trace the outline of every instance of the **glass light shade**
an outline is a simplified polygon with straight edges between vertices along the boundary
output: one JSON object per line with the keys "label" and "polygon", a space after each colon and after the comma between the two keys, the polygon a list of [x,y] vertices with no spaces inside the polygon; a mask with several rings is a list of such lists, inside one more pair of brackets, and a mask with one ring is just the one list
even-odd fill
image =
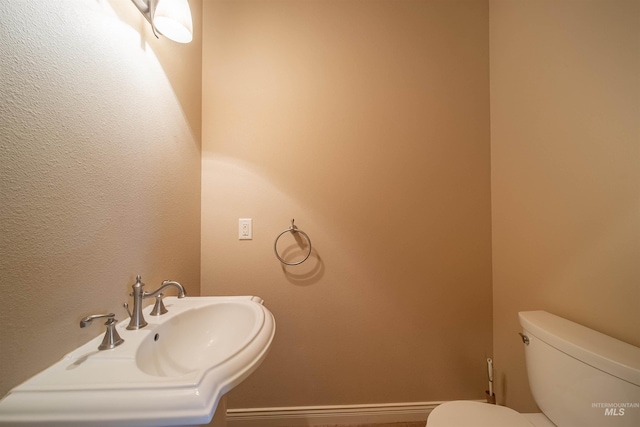
{"label": "glass light shade", "polygon": [[156,7],[153,19],[154,26],[162,35],[174,41],[181,43],[188,43],[192,41],[193,35],[193,29],[191,11],[187,0],[160,0]]}

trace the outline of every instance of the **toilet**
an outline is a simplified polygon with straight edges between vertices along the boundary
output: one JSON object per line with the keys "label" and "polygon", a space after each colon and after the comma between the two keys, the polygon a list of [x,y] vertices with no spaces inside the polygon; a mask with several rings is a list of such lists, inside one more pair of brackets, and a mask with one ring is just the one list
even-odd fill
{"label": "toilet", "polygon": [[640,348],[633,346],[583,326],[544,311],[528,311],[519,313],[528,377],[532,394],[542,413],[530,414],[521,414],[507,407],[472,401],[452,401],[439,405],[428,416],[426,427],[640,427]]}

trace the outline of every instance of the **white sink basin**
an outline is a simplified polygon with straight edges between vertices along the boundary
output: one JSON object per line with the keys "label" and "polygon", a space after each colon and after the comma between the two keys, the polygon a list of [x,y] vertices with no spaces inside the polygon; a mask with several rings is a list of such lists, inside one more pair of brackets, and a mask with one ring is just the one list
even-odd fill
{"label": "white sink basin", "polygon": [[207,424],[211,419],[221,397],[251,374],[260,364],[266,355],[275,333],[275,323],[272,315],[262,304],[259,297],[168,297],[163,300],[169,312],[161,316],[149,316],[150,306],[144,310],[148,326],[139,330],[126,330],[128,319],[121,322],[115,327],[125,343],[111,350],[97,351],[102,334],[69,354],[57,363],[18,386],[0,401],[0,425],[44,426],[49,425],[82,426],[165,426]]}
{"label": "white sink basin", "polygon": [[228,301],[215,304],[207,305],[181,313],[154,329],[154,334],[149,334],[139,346],[136,357],[136,362],[140,370],[150,375],[175,377],[203,369],[211,369],[235,356],[254,340],[262,326],[263,310],[254,304],[247,304],[243,301]]}

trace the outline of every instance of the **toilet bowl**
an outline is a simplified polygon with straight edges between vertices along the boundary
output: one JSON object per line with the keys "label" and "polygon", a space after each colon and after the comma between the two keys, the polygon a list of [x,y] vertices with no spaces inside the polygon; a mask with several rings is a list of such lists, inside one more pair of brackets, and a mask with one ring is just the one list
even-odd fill
{"label": "toilet bowl", "polygon": [[519,312],[520,323],[523,329],[523,341],[525,348],[525,358],[531,391],[535,401],[543,413],[521,414],[509,408],[475,401],[451,401],[438,406],[428,416],[426,427],[640,427],[640,348],[628,344],[578,324],[543,311]]}
{"label": "toilet bowl", "polygon": [[527,414],[521,414],[507,407],[472,401],[451,401],[437,407],[429,414],[427,425],[429,427],[505,427],[556,427],[553,423],[541,413]]}

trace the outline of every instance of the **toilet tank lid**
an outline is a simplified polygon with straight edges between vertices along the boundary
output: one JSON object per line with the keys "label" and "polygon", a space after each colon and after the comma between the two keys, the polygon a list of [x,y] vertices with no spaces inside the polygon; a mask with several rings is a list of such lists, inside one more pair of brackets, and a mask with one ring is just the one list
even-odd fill
{"label": "toilet tank lid", "polygon": [[624,342],[576,323],[544,311],[528,311],[519,313],[520,324],[527,332],[540,340],[569,355],[607,373],[634,384],[640,386],[640,348]]}

